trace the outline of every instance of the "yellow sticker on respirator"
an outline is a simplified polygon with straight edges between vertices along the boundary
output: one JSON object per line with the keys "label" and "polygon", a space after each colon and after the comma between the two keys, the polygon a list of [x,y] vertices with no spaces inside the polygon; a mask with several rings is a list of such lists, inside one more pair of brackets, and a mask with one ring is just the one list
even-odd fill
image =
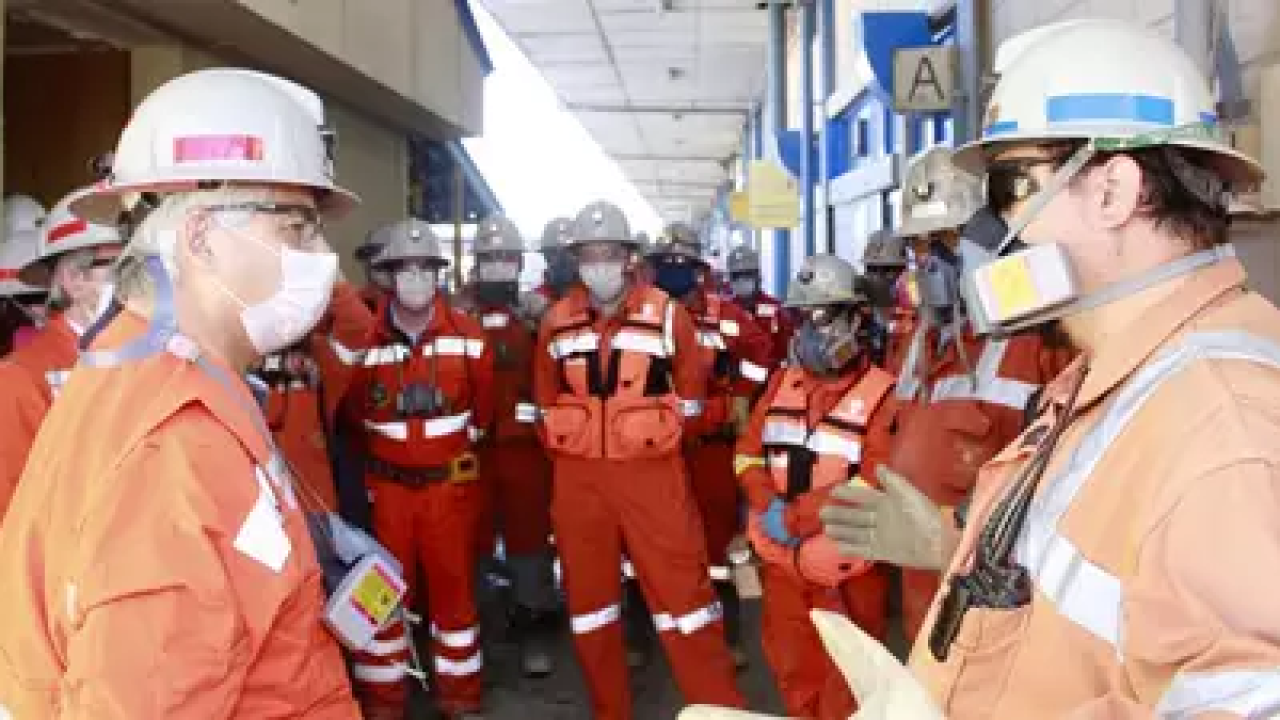
{"label": "yellow sticker on respirator", "polygon": [[1027,258],[1019,253],[1002,259],[990,265],[986,271],[990,294],[998,309],[998,318],[1007,318],[1019,315],[1035,307],[1039,297],[1033,273]]}

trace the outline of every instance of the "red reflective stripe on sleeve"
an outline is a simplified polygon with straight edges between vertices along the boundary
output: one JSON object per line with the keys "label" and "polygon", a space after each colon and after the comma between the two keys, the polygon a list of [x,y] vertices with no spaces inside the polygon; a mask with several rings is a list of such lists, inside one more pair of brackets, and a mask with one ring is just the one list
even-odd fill
{"label": "red reflective stripe on sleeve", "polygon": [[261,161],[263,157],[263,143],[261,138],[241,135],[213,135],[209,136],[193,136],[174,138],[174,162],[179,163],[228,160]]}

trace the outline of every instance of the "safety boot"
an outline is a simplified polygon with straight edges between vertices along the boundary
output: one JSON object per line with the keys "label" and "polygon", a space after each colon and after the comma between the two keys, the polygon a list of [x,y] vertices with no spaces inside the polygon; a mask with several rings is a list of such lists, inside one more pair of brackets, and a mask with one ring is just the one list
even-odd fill
{"label": "safety boot", "polygon": [[509,637],[518,646],[521,671],[528,678],[542,678],[551,674],[555,670],[554,649],[555,634],[558,626],[558,614],[550,611],[541,611],[515,604],[511,612],[509,631]]}

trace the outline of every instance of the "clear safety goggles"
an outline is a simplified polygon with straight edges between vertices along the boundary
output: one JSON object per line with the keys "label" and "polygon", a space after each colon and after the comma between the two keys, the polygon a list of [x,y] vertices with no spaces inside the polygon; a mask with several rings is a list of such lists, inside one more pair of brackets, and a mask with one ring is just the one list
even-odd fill
{"label": "clear safety goggles", "polygon": [[202,208],[210,212],[221,213],[265,214],[285,218],[279,229],[285,234],[284,244],[294,248],[302,248],[310,246],[318,236],[323,235],[324,226],[317,209],[311,206],[293,203],[276,203],[260,201],[203,205]]}

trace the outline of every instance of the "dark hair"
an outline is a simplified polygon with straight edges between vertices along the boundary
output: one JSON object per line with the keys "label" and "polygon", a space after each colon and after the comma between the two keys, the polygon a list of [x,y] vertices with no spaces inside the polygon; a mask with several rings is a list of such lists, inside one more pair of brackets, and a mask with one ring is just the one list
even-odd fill
{"label": "dark hair", "polygon": [[[1209,152],[1190,148],[1167,146],[1153,146],[1118,152],[1098,152],[1085,167],[1097,166],[1120,154],[1127,155],[1137,163],[1142,173],[1139,213],[1188,243],[1193,251],[1199,251],[1228,242],[1229,218],[1224,184],[1213,167],[1213,156]],[[1079,147],[1079,143],[1064,147],[1063,162]],[[1197,181],[1203,185],[1195,192],[1190,184]]]}

